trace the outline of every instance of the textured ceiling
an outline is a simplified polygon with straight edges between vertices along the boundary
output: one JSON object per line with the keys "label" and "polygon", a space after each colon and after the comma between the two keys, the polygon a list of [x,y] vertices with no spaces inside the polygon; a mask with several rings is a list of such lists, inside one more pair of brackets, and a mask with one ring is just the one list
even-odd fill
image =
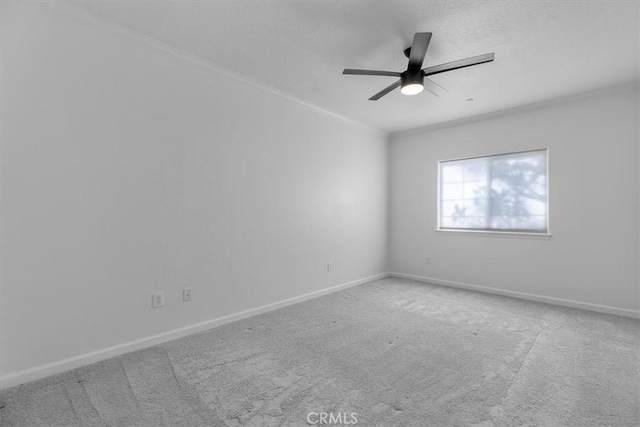
{"label": "textured ceiling", "polygon": [[[640,53],[639,2],[601,1],[473,1],[370,2],[360,1],[161,1],[132,1],[79,2],[74,5],[110,21],[139,32],[237,73],[258,81],[337,114],[390,132],[419,127],[505,109],[632,81],[638,78]],[[414,97],[403,96],[398,89],[375,103],[366,99],[395,80],[391,77],[343,76],[340,71],[346,67],[404,71],[407,63],[402,50],[409,46],[414,32],[432,31],[433,36],[425,61],[425,67],[490,52],[497,54],[494,62],[434,76],[433,80],[448,90],[448,94],[437,97],[426,91]]]}

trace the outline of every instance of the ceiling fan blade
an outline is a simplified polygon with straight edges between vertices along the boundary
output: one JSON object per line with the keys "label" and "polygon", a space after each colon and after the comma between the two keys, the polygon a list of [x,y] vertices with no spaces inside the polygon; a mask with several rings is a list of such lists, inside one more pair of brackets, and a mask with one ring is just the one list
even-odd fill
{"label": "ceiling fan blade", "polygon": [[343,74],[348,75],[364,75],[379,76],[383,76],[400,77],[402,73],[398,72],[386,71],[373,70],[351,69],[344,69]]}
{"label": "ceiling fan blade", "polygon": [[412,45],[410,49],[409,58],[409,62],[408,69],[417,70],[421,68],[433,33],[427,32],[421,33],[415,33]]}
{"label": "ceiling fan blade", "polygon": [[495,57],[495,53],[490,53],[451,62],[425,68],[422,70],[426,76],[434,75],[440,73],[463,68],[476,65],[493,61]]}
{"label": "ceiling fan blade", "polygon": [[424,82],[424,89],[429,91],[430,92],[434,95],[438,97],[442,96],[446,96],[449,92],[443,87],[432,80],[425,77]]}
{"label": "ceiling fan blade", "polygon": [[379,99],[383,96],[387,94],[397,88],[401,86],[401,82],[399,79],[398,81],[392,84],[385,88],[381,91],[369,98],[369,100],[374,101],[378,100]]}

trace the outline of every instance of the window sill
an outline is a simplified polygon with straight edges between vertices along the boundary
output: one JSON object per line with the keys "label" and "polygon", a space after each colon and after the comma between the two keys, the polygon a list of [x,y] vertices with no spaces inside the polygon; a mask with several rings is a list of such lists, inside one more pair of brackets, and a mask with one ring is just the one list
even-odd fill
{"label": "window sill", "polygon": [[550,240],[553,236],[549,233],[540,233],[522,232],[500,231],[471,230],[437,229],[434,230],[438,233],[456,235],[479,236],[506,238],[518,238],[540,240]]}

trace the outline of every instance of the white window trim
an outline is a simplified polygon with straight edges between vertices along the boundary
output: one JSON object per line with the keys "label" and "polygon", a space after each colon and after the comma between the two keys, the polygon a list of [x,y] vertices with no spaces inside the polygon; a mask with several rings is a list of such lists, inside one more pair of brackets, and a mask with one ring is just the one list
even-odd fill
{"label": "white window trim", "polygon": [[[509,152],[503,152],[485,155],[480,155],[447,159],[438,161],[437,174],[437,202],[436,213],[437,225],[435,231],[439,233],[467,234],[471,234],[500,237],[512,237],[547,238],[552,236],[551,231],[549,210],[550,192],[550,182],[549,155],[550,151],[548,147],[533,149]],[[546,232],[541,232],[498,230],[483,230],[463,229],[441,228],[440,221],[441,200],[440,196],[441,182],[441,164],[449,162],[505,155],[526,153],[527,152],[546,151],[546,193],[547,197],[546,212],[547,227]]]}

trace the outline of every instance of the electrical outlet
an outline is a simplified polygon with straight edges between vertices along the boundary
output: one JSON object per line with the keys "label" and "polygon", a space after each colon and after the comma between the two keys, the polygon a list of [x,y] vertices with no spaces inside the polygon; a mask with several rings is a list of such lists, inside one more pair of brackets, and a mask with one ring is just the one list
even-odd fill
{"label": "electrical outlet", "polygon": [[429,256],[428,256],[426,257],[425,258],[425,264],[428,265],[431,263],[431,260]]}
{"label": "electrical outlet", "polygon": [[190,288],[184,288],[182,291],[183,302],[191,301],[192,293],[192,289]]}
{"label": "electrical outlet", "polygon": [[327,272],[331,272],[333,267],[333,266],[331,262],[330,262],[328,263],[327,264]]}
{"label": "electrical outlet", "polygon": [[152,294],[152,307],[154,308],[163,307],[164,305],[164,297],[163,292],[160,292]]}

